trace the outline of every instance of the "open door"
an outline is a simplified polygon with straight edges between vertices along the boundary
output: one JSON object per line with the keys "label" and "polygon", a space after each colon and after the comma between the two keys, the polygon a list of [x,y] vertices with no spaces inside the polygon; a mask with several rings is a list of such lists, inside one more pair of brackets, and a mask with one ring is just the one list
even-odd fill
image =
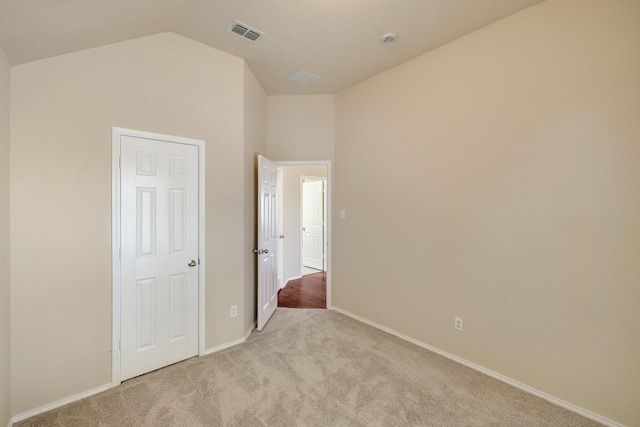
{"label": "open door", "polygon": [[324,269],[324,180],[320,179],[303,178],[301,181],[302,189],[301,193],[302,219],[302,266],[321,271]]}
{"label": "open door", "polygon": [[258,239],[258,247],[255,251],[258,257],[258,299],[257,330],[261,331],[277,308],[278,298],[277,269],[277,186],[277,165],[263,156],[258,156],[258,184],[259,188],[258,197],[258,225],[257,229]]}

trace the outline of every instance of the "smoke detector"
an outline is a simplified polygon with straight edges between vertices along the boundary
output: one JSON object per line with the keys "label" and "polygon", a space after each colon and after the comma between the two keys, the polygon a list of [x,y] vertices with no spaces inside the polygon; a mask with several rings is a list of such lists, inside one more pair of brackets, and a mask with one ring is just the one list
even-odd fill
{"label": "smoke detector", "polygon": [[397,34],[393,33],[388,33],[384,35],[383,35],[381,39],[381,43],[386,44],[391,44],[395,42],[397,40],[398,36]]}
{"label": "smoke detector", "polygon": [[300,70],[288,76],[288,79],[293,81],[302,85],[307,85],[313,82],[320,77],[309,72],[302,70]]}
{"label": "smoke detector", "polygon": [[228,27],[227,32],[228,32],[249,41],[255,43],[265,35],[265,33],[236,20]]}

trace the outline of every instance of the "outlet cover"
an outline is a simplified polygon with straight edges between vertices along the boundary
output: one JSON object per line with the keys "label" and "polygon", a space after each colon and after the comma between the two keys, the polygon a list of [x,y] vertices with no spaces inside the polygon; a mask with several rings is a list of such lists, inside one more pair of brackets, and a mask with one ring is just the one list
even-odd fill
{"label": "outlet cover", "polygon": [[459,331],[463,331],[463,319],[458,317],[455,317],[454,326],[455,329]]}
{"label": "outlet cover", "polygon": [[232,305],[230,311],[230,317],[236,317],[237,315],[237,305]]}

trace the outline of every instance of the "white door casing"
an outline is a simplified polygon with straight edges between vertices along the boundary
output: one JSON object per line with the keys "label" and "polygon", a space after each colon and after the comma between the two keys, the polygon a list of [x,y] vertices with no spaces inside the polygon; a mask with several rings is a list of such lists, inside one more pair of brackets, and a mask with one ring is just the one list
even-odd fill
{"label": "white door casing", "polygon": [[[277,166],[282,168],[291,167],[316,167],[318,166],[326,168],[326,177],[320,179],[326,179],[325,194],[325,262],[324,266],[326,273],[326,297],[327,309],[332,309],[332,218],[332,161],[317,161],[276,161]],[[285,217],[285,222],[288,220]]]}
{"label": "white door casing", "polygon": [[203,313],[201,309],[203,257],[203,213],[200,201],[202,180],[200,155],[204,147],[200,141],[114,128],[114,154],[119,148],[118,206],[117,237],[114,229],[114,243],[118,243],[118,258],[114,264],[114,384],[127,379],[202,353]]}
{"label": "white door casing", "polygon": [[277,233],[278,237],[277,244],[277,283],[278,289],[282,289],[285,285],[284,280],[284,237],[284,217],[283,188],[283,170],[279,168],[277,170]]}
{"label": "white door casing", "polygon": [[258,196],[258,220],[257,239],[258,247],[256,251],[258,258],[258,299],[257,330],[261,331],[277,308],[278,298],[277,269],[277,176],[277,165],[263,156],[258,156],[258,183],[259,187]]}
{"label": "white door casing", "polygon": [[301,265],[319,270],[324,270],[324,181],[314,179],[302,178],[302,264]]}

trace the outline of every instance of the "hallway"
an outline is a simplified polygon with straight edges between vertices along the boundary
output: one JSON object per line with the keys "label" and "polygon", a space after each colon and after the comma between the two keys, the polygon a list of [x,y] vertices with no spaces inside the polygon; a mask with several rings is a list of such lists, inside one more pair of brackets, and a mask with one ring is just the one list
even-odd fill
{"label": "hallway", "polygon": [[285,287],[281,289],[278,295],[278,307],[299,308],[326,308],[326,272],[320,270],[320,272],[303,276],[300,279],[290,280]]}

